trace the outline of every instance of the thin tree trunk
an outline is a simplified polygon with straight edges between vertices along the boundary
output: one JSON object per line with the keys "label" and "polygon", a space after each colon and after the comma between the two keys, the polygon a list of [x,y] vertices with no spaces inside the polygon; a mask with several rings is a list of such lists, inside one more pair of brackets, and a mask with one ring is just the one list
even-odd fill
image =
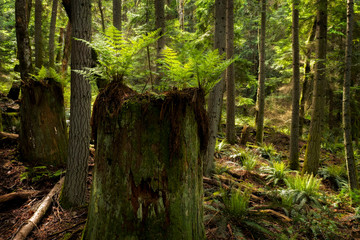
{"label": "thin tree trunk", "polygon": [[299,169],[299,143],[298,145],[299,137],[299,114],[300,84],[299,57],[299,8],[298,10],[299,4],[299,0],[293,0],[293,4],[292,29],[292,39],[293,61],[293,82],[292,97],[293,95],[292,104],[292,117],[291,128],[290,151],[290,169],[295,170]]}
{"label": "thin tree trunk", "polygon": [[32,0],[15,0],[15,10],[16,28],[17,50],[17,56],[19,60],[21,78],[24,83],[28,82],[30,75],[33,71],[31,56],[31,48],[29,35],[28,30],[28,26],[30,17],[31,5]]}
{"label": "thin tree trunk", "polygon": [[68,66],[68,62],[70,57],[71,49],[71,34],[72,30],[71,23],[69,20],[66,28],[65,41],[63,53],[62,66],[62,74],[66,73]]}
{"label": "thin tree trunk", "polygon": [[311,71],[311,63],[310,63],[312,48],[312,44],[314,40],[316,31],[316,18],[315,18],[313,26],[309,34],[309,36],[307,40],[307,49],[305,55],[304,76],[304,80],[302,88],[302,93],[300,102],[299,125],[299,136],[302,136],[303,132],[303,127],[305,119],[305,104],[308,97],[308,91],[313,88],[309,87]]}
{"label": "thin tree trunk", "polygon": [[321,142],[324,119],[323,120],[324,115],[326,82],[326,59],[327,37],[327,0],[317,0],[317,18],[316,51],[315,76],[314,85],[314,90],[312,106],[313,106],[312,113],[308,142],[306,151],[304,164],[303,173],[307,173],[316,174],[318,170],[319,164],[321,146]]}
{"label": "thin tree trunk", "polygon": [[[227,109],[226,136],[227,140],[230,144],[234,144],[236,139],[235,128],[235,86],[234,69],[234,65],[232,64],[226,69],[226,76],[227,104]],[[234,0],[227,0],[227,42],[226,51],[228,59],[232,58],[234,53]]]}
{"label": "thin tree trunk", "polygon": [[[91,91],[89,81],[82,75],[74,71],[71,71],[71,96],[69,146],[66,176],[61,198],[61,202],[64,207],[82,206],[85,202],[87,176],[88,174],[89,146],[90,142],[90,125],[91,103]],[[91,0],[72,0],[71,5],[72,43],[71,64],[71,70],[81,70],[91,66],[91,50],[86,44],[75,39],[83,39],[90,42],[91,36]]]}
{"label": "thin tree trunk", "polygon": [[[215,166],[214,160],[214,156],[216,140],[223,102],[223,94],[225,86],[224,73],[222,78],[214,87],[210,92],[208,100],[208,106],[209,128],[209,141],[207,150],[206,157],[204,164],[204,172],[205,176],[209,176],[214,170]],[[215,25],[214,48],[219,50],[219,54],[224,54],[226,47],[226,1],[220,0],[215,0]]]}
{"label": "thin tree trunk", "polygon": [[[159,33],[160,38],[157,40],[157,44],[156,48],[157,50],[157,59],[161,58],[161,53],[162,51],[165,46],[165,37],[163,36],[165,33],[165,17],[164,4],[164,0],[156,0],[154,1],[155,9],[155,28],[157,29],[161,29]],[[161,77],[162,76],[158,75],[155,80],[155,85],[159,85]],[[158,62],[156,65],[156,71],[158,74],[160,70],[160,66]]]}
{"label": "thin tree trunk", "polygon": [[[98,0],[98,6],[100,13],[101,17],[102,31],[105,32],[105,22],[103,9],[102,5],[102,1],[101,3],[102,0]],[[121,26],[121,20],[120,22],[120,28]],[[120,4],[121,2],[121,0],[120,0]]]}
{"label": "thin tree trunk", "polygon": [[360,188],[359,187],[356,164],[353,151],[352,140],[351,127],[351,123],[350,94],[351,80],[352,46],[353,33],[354,15],[354,4],[353,0],[347,0],[347,30],[345,64],[345,72],[343,90],[343,101],[342,105],[343,109],[343,121],[344,139],[346,162],[348,174],[349,185],[352,190]]}
{"label": "thin tree trunk", "polygon": [[266,0],[261,0],[261,21],[260,32],[259,55],[259,70],[257,98],[257,105],[256,128],[256,142],[261,145],[263,141],[264,123],[264,119],[265,99],[265,76],[266,78],[265,71],[265,49],[266,27]]}
{"label": "thin tree trunk", "polygon": [[178,9],[179,19],[180,29],[183,30],[184,30],[184,8],[185,0],[179,0]]}
{"label": "thin tree trunk", "polygon": [[49,43],[49,67],[54,68],[55,62],[54,57],[55,59],[55,36],[56,24],[57,12],[58,4],[58,0],[53,0],[52,11],[50,26]]}
{"label": "thin tree trunk", "polygon": [[43,64],[43,59],[42,32],[42,12],[43,8],[42,4],[42,0],[35,0],[35,65],[37,68],[41,68]]}
{"label": "thin tree trunk", "polygon": [[116,27],[120,32],[122,29],[122,11],[122,0],[113,0],[113,23],[114,27]]}
{"label": "thin tree trunk", "polygon": [[65,30],[64,28],[60,28],[59,31],[59,35],[57,51],[56,62],[59,63],[61,59],[63,47],[64,47],[64,34]]}

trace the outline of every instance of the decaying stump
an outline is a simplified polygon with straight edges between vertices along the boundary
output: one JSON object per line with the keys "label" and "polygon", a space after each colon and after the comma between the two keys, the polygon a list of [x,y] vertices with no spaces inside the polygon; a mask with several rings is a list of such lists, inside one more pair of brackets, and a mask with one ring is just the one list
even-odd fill
{"label": "decaying stump", "polygon": [[97,142],[93,183],[87,223],[84,234],[84,239],[204,239],[203,212],[202,161],[207,142],[207,120],[205,111],[203,107],[204,97],[200,90],[190,89],[179,92],[175,91],[160,95],[138,95],[133,91],[120,83],[112,82],[98,97],[94,105],[92,124],[94,136]]}
{"label": "decaying stump", "polygon": [[61,84],[52,79],[47,79],[43,81],[30,81],[22,86],[22,95],[20,112],[21,120],[21,127],[19,141],[19,150],[21,159],[32,165],[59,166],[64,166],[67,158],[67,137],[65,117],[63,91]]}

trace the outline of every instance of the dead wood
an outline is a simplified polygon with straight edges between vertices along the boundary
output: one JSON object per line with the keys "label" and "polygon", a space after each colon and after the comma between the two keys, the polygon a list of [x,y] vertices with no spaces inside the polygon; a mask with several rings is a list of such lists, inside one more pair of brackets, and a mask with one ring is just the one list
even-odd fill
{"label": "dead wood", "polygon": [[15,134],[3,132],[0,131],[0,146],[11,145],[15,145],[17,142],[17,140],[19,136],[18,134]]}
{"label": "dead wood", "polygon": [[210,185],[218,187],[222,187],[222,188],[227,190],[228,189],[230,188],[226,185],[217,180],[205,177],[203,177],[203,183],[206,183]]}
{"label": "dead wood", "polygon": [[50,205],[51,205],[52,199],[55,194],[59,192],[62,187],[64,181],[64,177],[60,179],[60,180],[53,188],[45,198],[37,210],[33,215],[27,222],[17,233],[13,240],[21,240],[25,239],[35,226],[39,223],[41,219],[45,214]]}
{"label": "dead wood", "polygon": [[35,196],[41,192],[42,191],[30,190],[25,190],[23,191],[15,192],[3,195],[0,196],[0,204],[3,203],[10,201],[14,199],[18,199],[18,198],[22,199],[26,199],[30,197]]}
{"label": "dead wood", "polygon": [[293,221],[288,217],[278,212],[271,209],[265,209],[261,210],[256,210],[257,212],[266,213],[276,216],[283,219],[288,222],[289,222]]}

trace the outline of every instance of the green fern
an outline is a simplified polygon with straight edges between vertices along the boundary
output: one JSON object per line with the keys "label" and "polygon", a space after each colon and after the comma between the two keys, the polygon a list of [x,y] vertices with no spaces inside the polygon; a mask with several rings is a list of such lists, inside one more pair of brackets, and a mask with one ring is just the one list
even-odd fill
{"label": "green fern", "polygon": [[[218,50],[208,51],[197,50],[194,48],[186,52],[186,56],[181,56],[173,48],[166,47],[162,53],[163,57],[159,60],[162,66],[163,75],[168,78],[168,81],[163,81],[164,84],[169,84],[179,88],[196,87],[204,89],[206,95],[210,91],[215,84],[221,80],[221,76],[227,67],[235,61],[236,59],[224,60],[224,56],[219,54]],[[191,44],[186,46],[191,48]]]}
{"label": "green fern", "polygon": [[84,74],[91,78],[96,75],[101,77],[110,81],[115,80],[122,81],[124,76],[128,75],[134,71],[134,58],[140,51],[156,41],[159,37],[159,31],[155,31],[145,35],[131,39],[126,39],[121,32],[112,26],[105,31],[105,33],[100,33],[94,36],[93,42],[89,42],[78,38],[77,40],[84,42],[97,52],[98,60],[98,66],[92,69],[80,70],[79,73]]}

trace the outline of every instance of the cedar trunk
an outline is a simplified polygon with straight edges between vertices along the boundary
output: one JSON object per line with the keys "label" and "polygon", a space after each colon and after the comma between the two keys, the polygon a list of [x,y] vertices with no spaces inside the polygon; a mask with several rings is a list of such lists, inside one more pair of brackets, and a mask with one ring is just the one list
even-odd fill
{"label": "cedar trunk", "polygon": [[203,210],[202,161],[207,139],[202,130],[206,131],[207,127],[204,116],[203,97],[199,91],[193,90],[187,90],[180,92],[170,92],[161,97],[148,95],[137,95],[130,89],[120,83],[112,82],[98,97],[94,105],[92,124],[93,131],[97,142],[93,183],[89,208],[87,225],[84,234],[84,239],[204,239]]}
{"label": "cedar trunk", "polygon": [[64,102],[62,86],[57,82],[52,79],[47,79],[44,81],[30,81],[21,87],[22,95],[20,112],[21,118],[21,126],[19,144],[19,151],[21,159],[34,166],[42,165],[65,166],[67,154],[67,136],[65,119]]}
{"label": "cedar trunk", "polygon": [[326,57],[327,35],[327,0],[317,0],[317,18],[316,51],[315,75],[314,86],[314,90],[312,106],[313,106],[307,147],[305,156],[303,172],[304,173],[316,174],[318,170],[319,164],[321,146],[321,142],[324,119],[325,96],[326,82]]}
{"label": "cedar trunk", "polygon": [[299,4],[299,0],[293,0],[292,33],[292,39],[293,61],[293,83],[292,98],[293,96],[292,103],[292,115],[291,128],[290,151],[290,169],[295,170],[299,169],[299,143],[298,145],[299,137],[299,109],[300,89],[300,85],[299,52],[299,8],[298,10]]}
{"label": "cedar trunk", "polygon": [[265,71],[265,49],[266,27],[266,0],[261,0],[261,24],[260,29],[259,58],[259,70],[258,83],[257,98],[256,105],[257,103],[256,128],[256,142],[261,145],[263,141],[264,123],[265,98],[265,76],[266,78]]}

